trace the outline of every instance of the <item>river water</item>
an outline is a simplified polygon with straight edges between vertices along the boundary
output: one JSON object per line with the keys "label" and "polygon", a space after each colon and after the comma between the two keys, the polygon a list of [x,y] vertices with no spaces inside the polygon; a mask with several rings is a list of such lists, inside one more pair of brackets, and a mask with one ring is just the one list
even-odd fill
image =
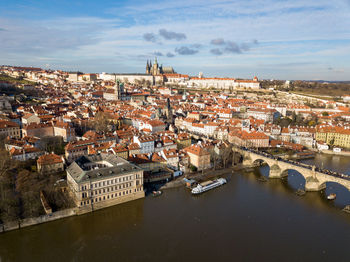
{"label": "river water", "polygon": [[[198,196],[192,196],[186,188],[177,188],[166,190],[158,197],[149,196],[141,200],[134,201],[81,216],[69,218],[2,234],[0,234],[0,261],[184,261],[350,261],[350,215],[341,211],[342,206],[350,203],[350,193],[339,185],[329,185],[325,193],[316,192],[308,193],[302,198],[293,193],[303,184],[303,178],[291,170],[288,178],[283,180],[270,180],[266,183],[258,181],[259,175],[268,175],[268,167],[262,167],[259,172],[227,174],[228,184]],[[326,168],[344,172],[350,174],[350,158],[318,155],[315,159],[306,161]],[[330,192],[337,192],[337,199],[333,202],[326,200],[326,195]]]}

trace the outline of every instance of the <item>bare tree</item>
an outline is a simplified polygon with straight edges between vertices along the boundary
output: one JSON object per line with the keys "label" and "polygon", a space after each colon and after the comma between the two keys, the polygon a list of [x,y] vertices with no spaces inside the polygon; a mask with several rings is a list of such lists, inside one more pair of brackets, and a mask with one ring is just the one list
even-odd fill
{"label": "bare tree", "polygon": [[5,176],[11,168],[15,168],[16,164],[10,157],[8,153],[5,149],[0,149],[0,177],[1,195],[2,200],[4,197],[4,184]]}
{"label": "bare tree", "polygon": [[108,131],[109,119],[108,114],[107,114],[103,112],[97,112],[95,116],[93,122],[93,126],[96,131],[101,132],[106,132]]}
{"label": "bare tree", "polygon": [[214,168],[214,170],[216,169],[219,158],[218,154],[215,152],[215,148],[213,147],[209,149],[210,157],[211,162]]}
{"label": "bare tree", "polygon": [[232,159],[232,146],[230,145],[228,146],[227,146],[221,151],[220,152],[221,157],[224,167],[225,169],[226,167],[226,166],[230,159]]}

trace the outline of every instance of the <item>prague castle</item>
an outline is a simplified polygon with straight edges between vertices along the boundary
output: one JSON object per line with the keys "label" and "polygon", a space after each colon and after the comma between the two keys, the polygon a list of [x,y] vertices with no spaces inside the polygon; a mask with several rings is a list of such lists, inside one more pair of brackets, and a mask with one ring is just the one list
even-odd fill
{"label": "prague castle", "polygon": [[157,60],[157,58],[156,57],[154,63],[152,66],[152,62],[147,60],[146,69],[146,74],[151,75],[172,74],[176,73],[172,67],[163,67],[161,64],[159,67]]}

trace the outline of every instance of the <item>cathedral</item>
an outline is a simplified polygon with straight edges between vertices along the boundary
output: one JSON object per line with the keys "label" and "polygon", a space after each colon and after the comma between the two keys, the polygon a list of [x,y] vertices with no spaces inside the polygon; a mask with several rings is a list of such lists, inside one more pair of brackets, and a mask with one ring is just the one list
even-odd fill
{"label": "cathedral", "polygon": [[173,74],[175,73],[172,67],[163,67],[161,64],[159,67],[157,60],[157,58],[156,57],[154,63],[152,66],[152,62],[147,60],[146,69],[146,74],[156,76],[154,75],[169,74]]}

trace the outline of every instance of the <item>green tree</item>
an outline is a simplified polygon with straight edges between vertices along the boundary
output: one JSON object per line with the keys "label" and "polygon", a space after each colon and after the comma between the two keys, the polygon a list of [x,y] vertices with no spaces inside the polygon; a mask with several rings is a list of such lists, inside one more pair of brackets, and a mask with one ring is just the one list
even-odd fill
{"label": "green tree", "polygon": [[191,164],[190,166],[190,170],[193,172],[196,172],[197,171],[197,167]]}

